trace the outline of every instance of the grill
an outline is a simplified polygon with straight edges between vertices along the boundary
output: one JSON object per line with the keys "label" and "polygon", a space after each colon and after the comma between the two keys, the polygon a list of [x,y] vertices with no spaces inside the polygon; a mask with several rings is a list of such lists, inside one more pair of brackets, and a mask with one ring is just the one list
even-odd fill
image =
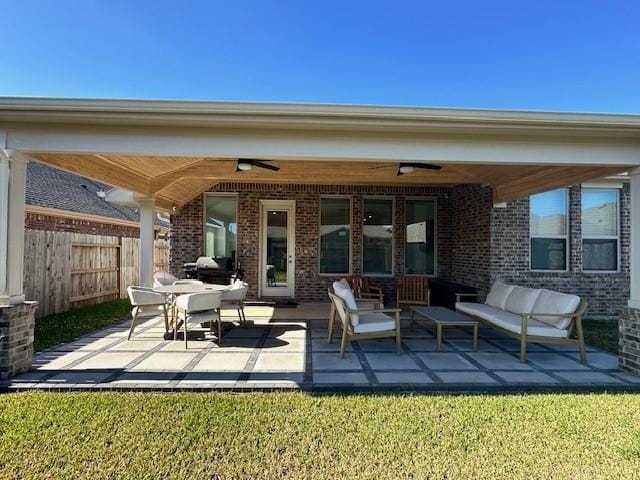
{"label": "grill", "polygon": [[184,263],[184,270],[185,278],[192,279],[196,279],[206,283],[227,285],[233,272],[233,260],[229,257],[199,257],[196,262]]}

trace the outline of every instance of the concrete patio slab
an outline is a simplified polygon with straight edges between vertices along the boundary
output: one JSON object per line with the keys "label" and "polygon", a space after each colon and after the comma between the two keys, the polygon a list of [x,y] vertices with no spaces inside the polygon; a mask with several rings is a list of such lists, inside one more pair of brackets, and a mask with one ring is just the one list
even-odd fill
{"label": "concrete patio slab", "polygon": [[374,371],[379,370],[400,370],[404,371],[409,370],[419,370],[420,368],[416,362],[409,356],[405,354],[401,355],[398,355],[394,353],[378,352],[372,352],[368,353],[365,353],[365,357],[369,365]]}
{"label": "concrete patio slab", "polygon": [[429,369],[436,370],[477,370],[476,366],[461,355],[457,353],[437,352],[432,353],[418,353],[417,356]]}

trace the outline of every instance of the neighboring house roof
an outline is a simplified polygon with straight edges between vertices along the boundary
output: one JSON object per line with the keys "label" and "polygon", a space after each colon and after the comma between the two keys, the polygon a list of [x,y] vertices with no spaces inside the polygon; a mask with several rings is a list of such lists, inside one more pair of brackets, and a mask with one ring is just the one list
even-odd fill
{"label": "neighboring house roof", "polygon": [[[40,163],[31,161],[27,165],[26,205],[80,213],[128,221],[139,222],[139,214],[136,209],[109,202],[99,196],[99,192],[106,192],[111,186],[89,179]],[[160,218],[156,218],[155,222],[157,226],[169,227],[169,223]]]}

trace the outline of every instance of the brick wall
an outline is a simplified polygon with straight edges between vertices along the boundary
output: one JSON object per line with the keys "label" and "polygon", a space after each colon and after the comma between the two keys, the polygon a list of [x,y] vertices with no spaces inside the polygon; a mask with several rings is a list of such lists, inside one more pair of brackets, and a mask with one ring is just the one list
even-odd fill
{"label": "brick wall", "polygon": [[35,319],[35,313],[37,306],[37,302],[27,302],[12,306],[0,306],[0,381],[27,371],[31,368],[32,363]]}
{"label": "brick wall", "polygon": [[616,273],[582,272],[581,188],[576,186],[570,188],[569,223],[569,255],[567,272],[532,272],[529,268],[530,243],[529,238],[529,198],[508,203],[507,208],[494,208],[491,213],[491,247],[490,274],[491,282],[497,279],[507,282],[535,288],[545,288],[579,295],[589,301],[588,315],[597,316],[614,316],[617,309],[625,306],[629,297],[630,211],[629,207],[630,197],[629,186],[625,185],[620,194],[620,271]]}
{"label": "brick wall", "polygon": [[81,233],[97,235],[116,236],[139,238],[139,228],[133,227],[97,222],[32,213],[27,213],[25,217],[25,228],[35,230],[61,231],[75,233]]}
{"label": "brick wall", "polygon": [[[223,183],[212,188],[210,192],[235,192],[238,196],[238,216],[237,257],[250,285],[249,297],[257,297],[259,242],[259,200],[295,200],[296,204],[296,299],[303,301],[325,301],[327,288],[340,276],[326,276],[318,274],[319,234],[319,198],[324,195],[342,195],[352,197],[352,273],[361,273],[362,217],[362,202],[364,195],[395,196],[394,227],[394,273],[401,274],[404,268],[404,200],[409,196],[437,198],[437,224],[438,274],[445,277],[449,275],[451,264],[450,188],[412,187],[325,186],[317,185],[288,185]],[[171,270],[176,275],[182,275],[182,264],[194,260],[203,253],[203,198],[198,196],[172,216],[171,255]],[[391,277],[372,277],[371,282],[382,287],[389,302],[393,302],[395,298],[395,279]]]}

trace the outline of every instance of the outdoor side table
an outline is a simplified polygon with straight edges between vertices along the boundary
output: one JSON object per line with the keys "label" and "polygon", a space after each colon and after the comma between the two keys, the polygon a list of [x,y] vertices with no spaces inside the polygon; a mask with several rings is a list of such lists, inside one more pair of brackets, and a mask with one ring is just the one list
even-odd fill
{"label": "outdoor side table", "polygon": [[441,351],[442,345],[443,327],[449,326],[462,327],[473,327],[473,350],[477,352],[478,344],[478,338],[479,322],[461,313],[443,307],[421,306],[411,306],[411,326],[414,322],[414,315],[417,314],[435,323],[437,331],[437,350]]}

